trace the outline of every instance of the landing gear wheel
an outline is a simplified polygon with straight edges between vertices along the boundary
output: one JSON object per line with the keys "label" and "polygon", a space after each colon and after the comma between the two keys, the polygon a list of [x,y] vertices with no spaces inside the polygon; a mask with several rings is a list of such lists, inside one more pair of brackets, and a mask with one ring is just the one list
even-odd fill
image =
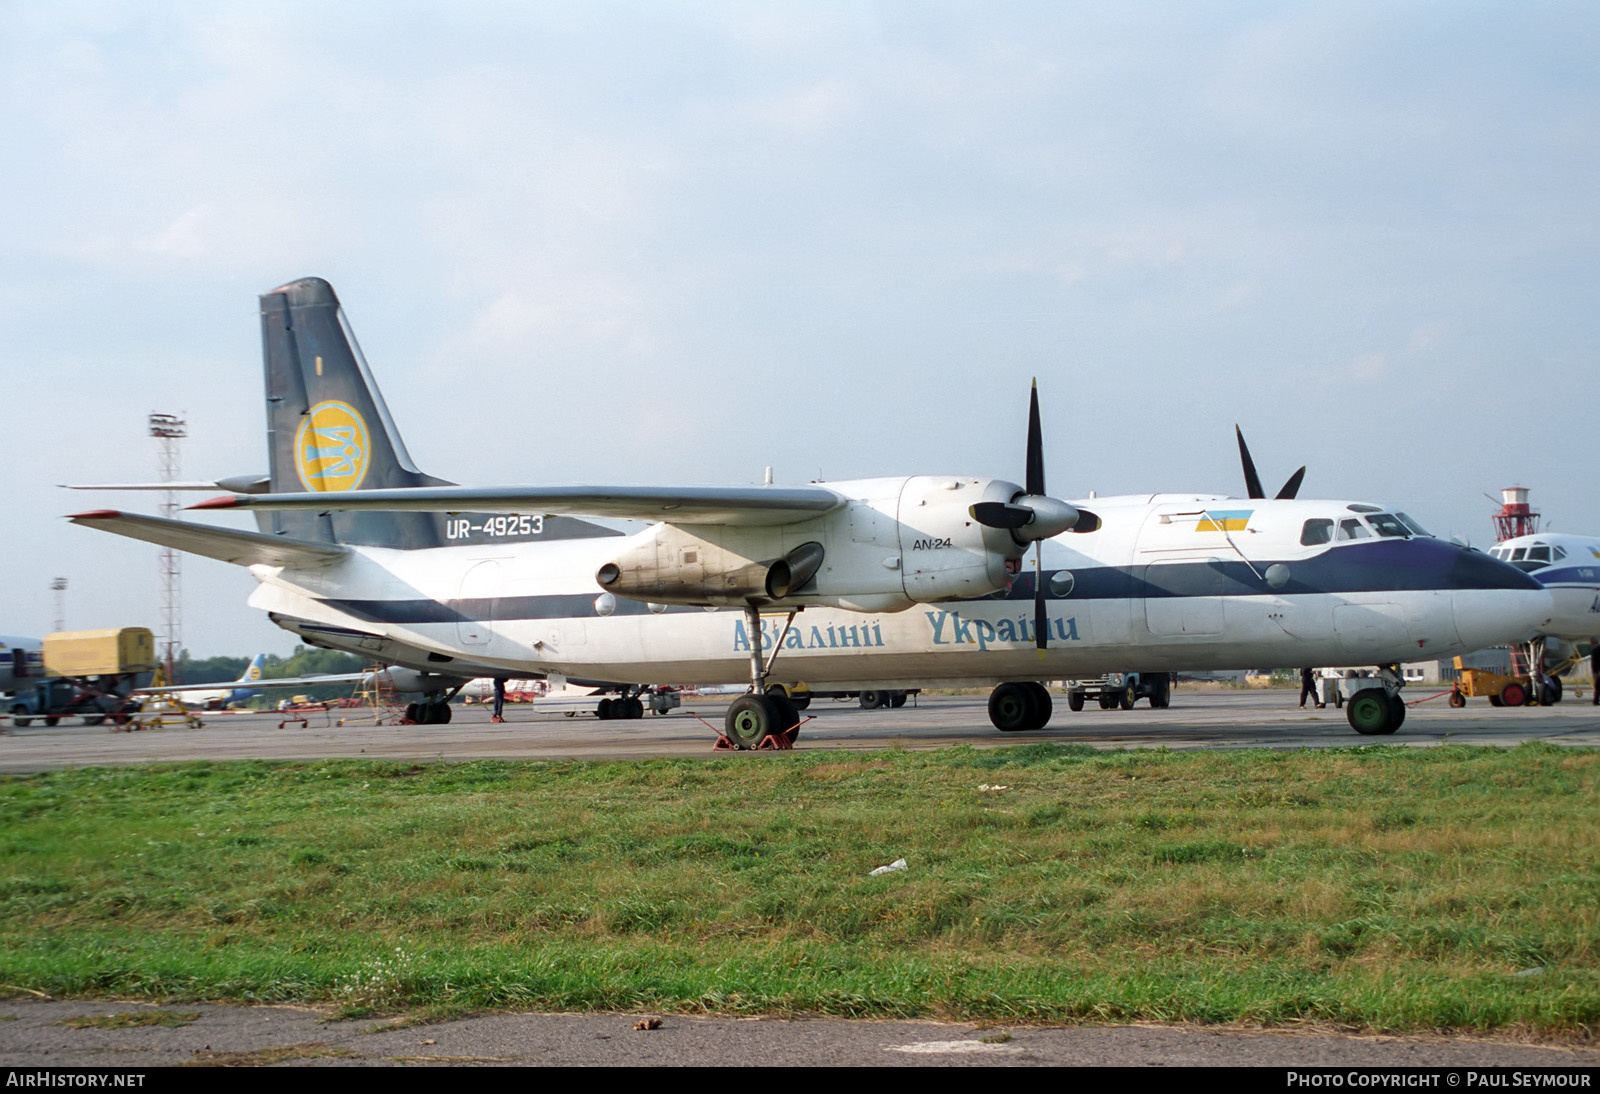
{"label": "landing gear wheel", "polygon": [[1553,705],[1561,701],[1563,694],[1563,687],[1559,677],[1545,675],[1541,692],[1541,704],[1546,706]]}
{"label": "landing gear wheel", "polygon": [[413,702],[406,705],[404,712],[404,721],[414,724],[422,724],[422,720],[419,716],[419,704]]}
{"label": "landing gear wheel", "polygon": [[797,695],[792,694],[788,697],[796,709],[802,711],[808,709],[812,701],[812,697],[808,691]]}
{"label": "landing gear wheel", "polygon": [[1350,697],[1346,710],[1346,716],[1349,723],[1356,732],[1363,735],[1386,735],[1395,732],[1404,717],[1404,704],[1396,696],[1392,699],[1383,688],[1364,688]]}
{"label": "landing gear wheel", "polygon": [[598,720],[610,720],[613,716],[613,700],[608,697],[601,699],[597,705],[596,714]]}
{"label": "landing gear wheel", "polygon": [[1080,689],[1070,689],[1067,694],[1067,705],[1072,712],[1079,712],[1083,709],[1084,703],[1084,692]]}
{"label": "landing gear wheel", "polygon": [[773,705],[776,715],[773,734],[786,734],[797,729],[799,718],[798,710],[793,700],[786,693],[769,693],[767,698]]}
{"label": "landing gear wheel", "polygon": [[1500,693],[1500,697],[1504,705],[1512,707],[1518,707],[1525,704],[1528,696],[1527,690],[1521,683],[1513,682],[1505,685]]}
{"label": "landing gear wheel", "polygon": [[1171,677],[1164,673],[1154,678],[1150,698],[1151,709],[1165,709],[1170,705]]}
{"label": "landing gear wheel", "polygon": [[641,720],[644,716],[644,706],[642,700],[636,697],[626,701],[627,709],[627,718],[635,720]]}
{"label": "landing gear wheel", "polygon": [[771,698],[764,695],[747,695],[739,696],[729,707],[725,721],[725,736],[739,750],[755,749],[770,733],[775,732],[780,713]]}
{"label": "landing gear wheel", "polygon": [[1042,683],[1030,682],[1024,685],[1030,690],[1034,701],[1035,715],[1027,729],[1041,729],[1048,725],[1053,713],[1053,701],[1049,691]]}
{"label": "landing gear wheel", "polygon": [[988,714],[993,725],[1002,732],[1014,732],[1032,728],[1038,713],[1036,696],[1029,685],[1017,683],[1004,683],[995,688],[988,701]]}

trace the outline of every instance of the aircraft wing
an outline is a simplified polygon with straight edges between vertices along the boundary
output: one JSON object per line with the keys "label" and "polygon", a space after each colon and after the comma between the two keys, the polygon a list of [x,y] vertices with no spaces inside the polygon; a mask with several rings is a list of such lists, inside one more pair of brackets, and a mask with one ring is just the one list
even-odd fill
{"label": "aircraft wing", "polygon": [[115,510],[94,510],[69,516],[73,523],[101,529],[132,538],[241,565],[265,564],[279,566],[324,564],[339,560],[349,554],[349,548],[339,544],[308,541],[238,529],[220,528],[167,518],[125,513]]}
{"label": "aircraft wing", "polygon": [[280,510],[345,511],[366,509],[396,511],[553,514],[669,522],[676,524],[779,525],[819,516],[845,505],[845,498],[824,486],[698,486],[678,487],[559,485],[545,486],[474,488],[456,486],[377,489],[356,491],[226,495],[191,505],[190,509],[258,508]]}
{"label": "aircraft wing", "polygon": [[179,694],[187,692],[291,688],[362,682],[373,677],[371,672],[352,673],[282,678],[264,678],[243,684],[236,681],[230,681],[196,685],[171,685],[136,689],[132,694]]}

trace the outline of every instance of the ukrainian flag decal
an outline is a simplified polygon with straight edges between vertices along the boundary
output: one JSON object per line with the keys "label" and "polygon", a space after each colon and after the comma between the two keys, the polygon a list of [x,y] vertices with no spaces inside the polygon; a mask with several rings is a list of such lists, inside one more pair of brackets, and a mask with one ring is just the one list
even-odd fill
{"label": "ukrainian flag decal", "polygon": [[315,405],[303,419],[295,435],[294,454],[297,473],[307,490],[340,492],[357,489],[369,466],[369,434],[365,422],[352,406],[342,401],[326,401]]}
{"label": "ukrainian flag decal", "polygon": [[1246,529],[1254,510],[1242,510],[1238,511],[1222,511],[1208,512],[1203,515],[1196,528],[1197,532],[1225,532],[1242,531]]}

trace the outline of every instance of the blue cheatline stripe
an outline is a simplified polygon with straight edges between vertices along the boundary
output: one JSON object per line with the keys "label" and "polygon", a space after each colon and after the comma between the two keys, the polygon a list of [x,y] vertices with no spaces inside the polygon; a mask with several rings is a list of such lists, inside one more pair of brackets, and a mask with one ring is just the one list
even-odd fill
{"label": "blue cheatline stripe", "polygon": [[[1047,590],[1046,600],[1075,602],[1114,599],[1152,599],[1480,589],[1537,590],[1543,586],[1534,578],[1489,556],[1430,539],[1396,540],[1352,544],[1331,549],[1306,560],[1283,560],[1291,576],[1281,588],[1267,585],[1262,577],[1273,560],[1219,560],[1070,570],[1075,583],[1064,598]],[[593,607],[596,593],[491,598],[386,600],[329,599],[322,602],[352,616],[372,623],[408,625],[493,621],[500,622],[597,617]],[[1001,594],[965,602],[1033,600],[1033,574],[1022,574]],[[643,602],[617,598],[614,616],[638,616],[650,611]],[[667,606],[667,613],[699,612],[699,607]],[[1061,570],[1046,571],[1046,581]]]}

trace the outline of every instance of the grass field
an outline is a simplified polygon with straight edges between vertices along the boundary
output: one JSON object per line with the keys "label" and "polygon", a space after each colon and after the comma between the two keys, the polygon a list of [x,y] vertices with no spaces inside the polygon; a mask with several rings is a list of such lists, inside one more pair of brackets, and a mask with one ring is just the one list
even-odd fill
{"label": "grass field", "polygon": [[[1373,1029],[1515,1030],[1589,1039],[1600,1017],[1599,753],[1530,745],[1512,750],[1369,748],[1342,751],[1120,752],[1035,745],[981,751],[804,753],[622,763],[242,763],[86,770],[0,779],[0,992],[339,1004],[347,1013],[588,1008],[1061,1021],[1319,1022]],[[869,870],[902,857],[910,868],[876,877]]]}

